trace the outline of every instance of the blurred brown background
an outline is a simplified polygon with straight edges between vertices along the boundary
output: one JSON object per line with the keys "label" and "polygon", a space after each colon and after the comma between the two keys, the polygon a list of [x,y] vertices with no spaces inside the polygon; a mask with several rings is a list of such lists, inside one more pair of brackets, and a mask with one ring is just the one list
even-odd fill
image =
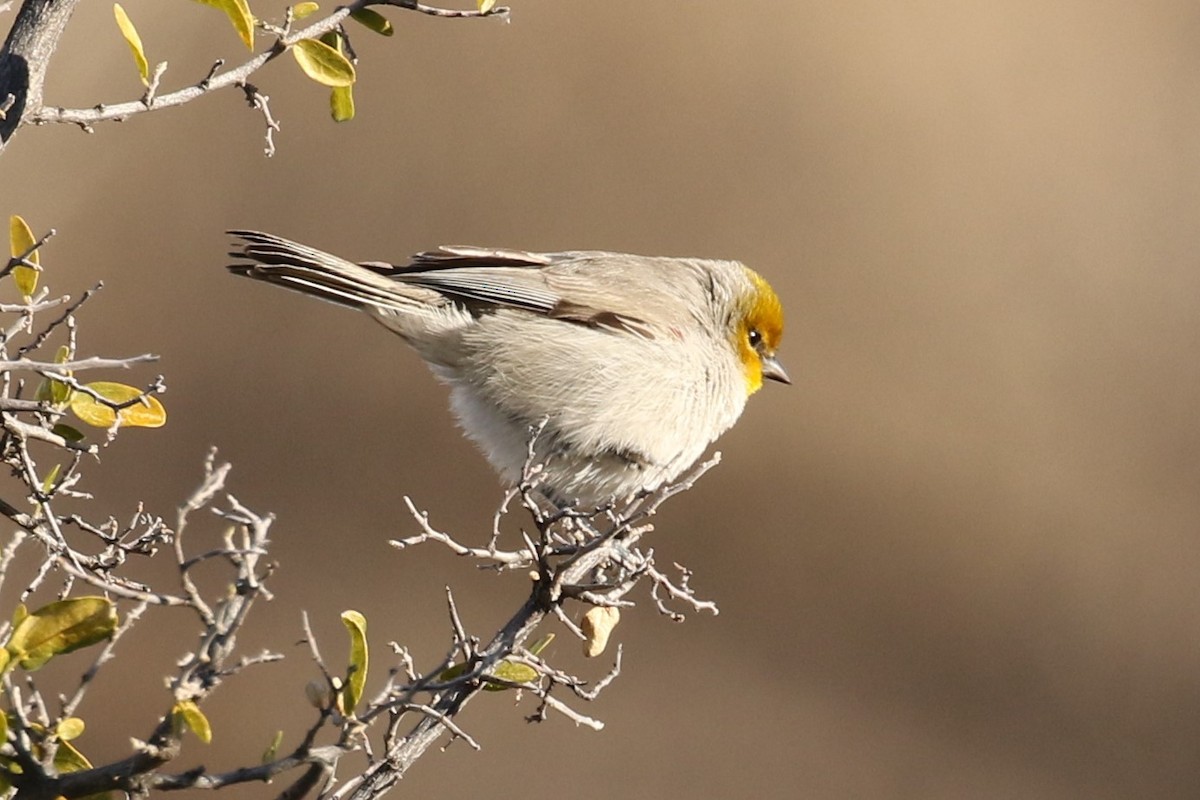
{"label": "blurred brown background", "polygon": [[[588,711],[608,722],[598,734],[557,719],[529,728],[507,694],[477,699],[462,722],[485,746],[429,754],[396,791],[424,796],[1030,798],[1195,797],[1200,781],[1200,103],[1200,11],[1194,2],[925,3],[580,3],[516,0],[512,22],[436,20],[393,10],[394,39],[360,33],[359,119],[338,127],[327,118],[325,94],[284,58],[255,77],[283,125],[274,159],[262,158],[262,120],[232,91],[84,135],[72,127],[25,129],[0,160],[0,210],[61,231],[43,256],[52,288],[76,294],[102,277],[108,288],[83,312],[83,349],[111,356],[156,351],[169,384],[167,428],[124,433],[85,483],[104,512],[125,516],[138,498],[167,513],[197,481],[209,445],[235,464],[233,491],[251,507],[275,511],[276,601],[259,609],[245,646],[280,648],[289,658],[224,686],[210,707],[216,743],[189,748],[185,760],[219,770],[255,760],[279,726],[293,743],[311,717],[301,689],[313,672],[300,638],[299,610],[311,612],[331,661],[345,648],[337,612],[353,606],[367,614],[380,670],[387,640],[404,641],[427,666],[447,644],[442,585],[454,585],[472,631],[487,634],[520,602],[521,578],[494,578],[435,550],[395,553],[386,539],[415,531],[400,498],[412,494],[440,527],[482,540],[499,492],[490,471],[452,426],[443,391],[396,339],[352,313],[226,275],[226,227],[261,227],[358,259],[395,259],[442,242],[536,249],[588,248],[741,258],[773,280],[790,313],[783,357],[796,385],[766,387],[721,444],[726,462],[661,516],[654,545],[662,562],[685,562],[723,613],[673,626],[645,606],[624,621],[625,675]],[[98,758],[123,754],[166,705],[159,677],[192,639],[187,617],[167,614],[137,630],[83,712],[91,727],[80,746]],[[86,3],[74,19],[49,77],[48,102],[75,106],[136,98],[141,89],[107,3]],[[246,57],[221,15],[197,4],[125,0],[153,61],[169,60],[166,88],[197,82],[214,57]],[[577,643],[560,636],[553,655],[578,666]]]}

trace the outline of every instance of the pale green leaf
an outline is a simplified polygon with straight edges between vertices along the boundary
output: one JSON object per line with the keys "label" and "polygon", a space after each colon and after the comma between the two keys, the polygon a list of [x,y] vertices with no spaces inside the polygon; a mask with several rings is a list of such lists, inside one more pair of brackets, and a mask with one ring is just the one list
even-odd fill
{"label": "pale green leaf", "polygon": [[495,0],[477,0],[477,6],[479,11],[485,14],[491,11],[495,4]]}
{"label": "pale green leaf", "polygon": [[350,16],[358,23],[379,34],[391,37],[394,33],[394,29],[391,22],[385,17],[372,9],[366,8],[360,8],[351,12]]}
{"label": "pale green leaf", "polygon": [[246,0],[195,0],[199,2],[220,9],[227,15],[241,39],[248,49],[253,50],[254,20]]}
{"label": "pale green leaf", "polygon": [[121,33],[131,51],[136,64],[141,81],[145,85],[149,86],[149,69],[142,42],[135,27],[120,3],[114,5],[114,14]]}
{"label": "pale green leaf", "polygon": [[[26,256],[26,260],[36,265],[40,263],[38,254],[36,250],[29,252],[37,244],[30,228],[24,219],[18,215],[12,215],[10,219],[10,252],[12,257]],[[12,270],[13,277],[19,291],[27,298],[32,296],[37,287],[39,270],[24,266],[17,266]]]}
{"label": "pale green leaf", "polygon": [[[121,404],[140,398],[138,402],[121,409],[119,413],[121,426],[160,428],[166,421],[165,409],[157,398],[148,395],[144,396],[142,391],[134,387],[114,382],[97,381],[85,385],[113,404]],[[95,427],[108,428],[112,426],[118,415],[113,409],[84,392],[74,392],[70,399],[71,410],[84,422]]]}
{"label": "pale green leaf", "polygon": [[303,39],[296,42],[291,49],[294,57],[302,70],[309,78],[323,85],[331,87],[344,87],[352,85],[356,78],[354,66],[338,51],[323,42],[313,39]]}
{"label": "pale green leaf", "polygon": [[209,744],[212,740],[212,732],[210,724],[206,717],[194,701],[189,700],[176,703],[172,709],[172,715],[176,722],[191,730],[202,743]]}
{"label": "pale green leaf", "polygon": [[366,619],[360,612],[349,610],[341,613],[341,618],[349,633],[350,638],[349,671],[347,683],[343,690],[343,711],[347,714],[351,714],[361,698],[365,687],[369,663],[369,655],[366,634]]}
{"label": "pale green leaf", "polygon": [[23,668],[30,671],[38,669],[54,656],[65,654],[110,638],[116,629],[118,622],[116,608],[112,601],[102,597],[80,597],[56,601],[30,613],[16,625],[6,645],[9,654]]}

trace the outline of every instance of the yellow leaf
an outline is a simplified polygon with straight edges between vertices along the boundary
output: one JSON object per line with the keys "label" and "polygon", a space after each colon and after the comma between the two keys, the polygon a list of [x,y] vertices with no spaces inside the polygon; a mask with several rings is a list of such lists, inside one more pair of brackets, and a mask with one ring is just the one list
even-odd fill
{"label": "yellow leaf", "polygon": [[368,669],[369,655],[366,637],[366,619],[360,612],[349,610],[341,613],[341,618],[349,633],[351,641],[349,661],[349,672],[347,684],[343,690],[343,711],[347,714],[351,714],[363,694]]}
{"label": "yellow leaf", "polygon": [[[166,423],[166,412],[160,401],[152,396],[143,396],[142,391],[134,387],[118,383],[100,381],[85,385],[113,404],[121,404],[141,398],[138,402],[121,409],[119,415],[122,426],[157,428]],[[84,422],[95,427],[107,428],[112,426],[118,415],[110,407],[83,392],[78,391],[72,394],[70,401],[71,410]]]}
{"label": "yellow leaf", "polygon": [[[54,767],[61,773],[67,773],[84,771],[92,768],[91,762],[73,745],[63,739],[59,744],[54,756]],[[114,800],[111,792],[99,792],[82,797],[78,800]]]}
{"label": "yellow leaf", "polygon": [[390,21],[385,17],[372,9],[366,8],[360,8],[351,12],[350,16],[357,22],[371,30],[379,34],[391,37],[394,33],[394,29]]}
{"label": "yellow leaf", "polygon": [[[353,91],[351,86],[335,87],[331,89],[330,100],[331,115],[335,122],[343,122],[352,120],[355,114]],[[334,30],[321,35],[320,40],[335,49],[339,53],[344,53],[343,36]]]}
{"label": "yellow leaf", "polygon": [[85,724],[82,719],[75,717],[68,717],[60,722],[56,727],[55,732],[58,738],[62,741],[70,741],[79,737],[85,731]]}
{"label": "yellow leaf", "polygon": [[246,0],[195,0],[199,2],[220,9],[227,15],[241,39],[248,49],[253,50],[254,20]]}
{"label": "yellow leaf", "polygon": [[477,4],[479,12],[485,14],[492,10],[495,5],[495,0],[478,0]]}
{"label": "yellow leaf", "polygon": [[331,115],[335,122],[343,122],[352,120],[355,115],[355,108],[352,87],[351,86],[332,88],[330,97]]}
{"label": "yellow leaf", "polygon": [[292,53],[303,72],[311,79],[323,85],[331,87],[346,87],[353,84],[356,78],[354,66],[333,47],[314,39],[303,39],[293,44]]}
{"label": "yellow leaf", "polygon": [[38,669],[54,656],[71,652],[109,638],[117,628],[118,620],[115,605],[108,599],[101,597],[80,597],[56,601],[28,614],[15,626],[5,647],[13,659],[19,661],[21,667],[30,671]]}
{"label": "yellow leaf", "polygon": [[319,10],[319,4],[315,2],[301,2],[294,5],[292,9],[293,15],[293,19],[299,20],[307,17]]}
{"label": "yellow leaf", "polygon": [[181,724],[192,731],[202,743],[209,744],[212,740],[212,733],[211,726],[206,717],[194,701],[189,700],[176,703],[172,709],[172,714],[177,724]]}
{"label": "yellow leaf", "polygon": [[[10,218],[10,252],[12,257],[16,258],[24,255],[29,262],[36,265],[40,263],[37,250],[29,251],[37,243],[29,226],[21,216],[13,214]],[[38,281],[39,270],[24,266],[16,266],[12,272],[17,287],[26,298],[31,297],[36,289]]]}
{"label": "yellow leaf", "polygon": [[117,24],[133,55],[143,85],[148,85],[149,68],[140,37],[135,27],[122,6],[118,3],[113,6]]}
{"label": "yellow leaf", "polygon": [[54,765],[59,771],[64,773],[77,772],[92,768],[90,761],[77,749],[64,740],[59,745],[54,758]]}

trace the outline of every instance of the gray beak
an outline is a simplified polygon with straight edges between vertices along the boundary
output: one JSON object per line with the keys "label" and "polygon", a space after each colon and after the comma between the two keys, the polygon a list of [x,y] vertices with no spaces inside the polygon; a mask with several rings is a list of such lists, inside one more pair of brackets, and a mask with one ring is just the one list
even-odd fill
{"label": "gray beak", "polygon": [[790,385],[791,381],[785,370],[778,360],[773,356],[763,356],[761,359],[763,377],[769,379]]}

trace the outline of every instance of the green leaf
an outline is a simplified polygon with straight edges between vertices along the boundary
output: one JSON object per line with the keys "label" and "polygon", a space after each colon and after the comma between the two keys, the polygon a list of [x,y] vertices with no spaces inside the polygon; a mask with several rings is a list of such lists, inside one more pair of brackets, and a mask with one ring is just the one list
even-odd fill
{"label": "green leaf", "polygon": [[241,39],[249,50],[253,50],[254,26],[254,19],[246,0],[195,0],[201,3],[221,10],[227,15]]}
{"label": "green leaf", "polygon": [[456,663],[448,667],[439,674],[438,679],[440,682],[447,683],[459,677],[465,673],[466,663]]}
{"label": "green leaf", "polygon": [[73,740],[79,737],[84,731],[86,726],[83,720],[77,717],[68,717],[60,722],[56,727],[55,734],[60,740],[64,742]]}
{"label": "green leaf", "polygon": [[117,3],[113,7],[117,25],[131,51],[136,64],[141,81],[144,85],[148,86],[149,69],[142,42],[134,25],[121,5]]}
{"label": "green leaf", "polygon": [[[36,265],[40,263],[38,254],[36,250],[29,252],[37,242],[25,220],[20,215],[12,215],[10,219],[10,255],[15,258],[25,255],[26,260]],[[36,289],[39,275],[39,270],[24,266],[16,266],[12,271],[13,277],[17,287],[24,297],[30,298]]]}
{"label": "green leaf", "polygon": [[0,713],[0,743],[7,742],[8,726],[8,717],[6,713]]}
{"label": "green leaf", "polygon": [[[117,404],[125,403],[140,398],[139,402],[121,409],[119,414],[121,426],[157,428],[166,423],[166,410],[158,399],[150,395],[143,396],[142,390],[121,383],[99,381],[85,385],[110,402]],[[113,409],[83,392],[74,392],[70,399],[70,408],[82,421],[95,427],[108,428],[112,426],[118,415]]]}
{"label": "green leaf", "polygon": [[194,701],[188,700],[177,702],[172,709],[172,715],[177,725],[181,725],[192,731],[202,743],[209,744],[212,740],[212,733],[211,726],[206,717]]}
{"label": "green leaf", "polygon": [[360,24],[381,35],[391,37],[394,33],[394,29],[391,22],[385,17],[372,9],[366,8],[361,8],[351,12],[350,17]]}
{"label": "green leaf", "polygon": [[68,442],[76,442],[81,441],[85,438],[84,434],[77,429],[70,425],[65,423],[57,423],[51,428],[52,432],[60,436]]}
{"label": "green leaf", "polygon": [[296,42],[291,49],[294,57],[302,70],[309,78],[323,85],[331,87],[344,87],[352,85],[356,78],[354,67],[342,54],[332,47],[316,39],[303,39]]}
{"label": "green leaf", "polygon": [[11,622],[11,626],[14,630],[29,616],[29,612],[26,606],[22,603],[18,603],[14,610]]}
{"label": "green leaf", "polygon": [[[35,399],[40,402],[48,402],[57,407],[65,406],[71,394],[71,388],[64,382],[52,379],[43,379],[35,393]],[[62,364],[69,360],[72,352],[68,346],[64,345],[58,348],[54,360],[55,364]],[[66,375],[72,375],[69,370]]]}
{"label": "green leaf", "polygon": [[350,637],[349,671],[347,683],[342,692],[344,713],[351,714],[361,698],[364,690],[368,669],[369,655],[366,637],[366,620],[362,614],[352,609],[341,613],[341,618],[349,633]]}
{"label": "green leaf", "polygon": [[293,19],[298,20],[306,18],[319,10],[319,4],[315,2],[301,2],[294,5],[292,8]]}
{"label": "green leaf", "polygon": [[65,654],[110,638],[116,629],[118,620],[115,604],[106,598],[93,596],[67,599],[54,602],[29,614],[16,625],[5,647],[11,656],[23,668],[30,671],[38,669],[55,656]]}
{"label": "green leaf", "polygon": [[262,755],[261,763],[266,764],[275,760],[283,740],[284,734],[282,730],[278,730],[275,734],[270,744]]}
{"label": "green leaf", "polygon": [[[529,665],[505,660],[497,664],[495,668],[491,671],[490,675],[513,683],[534,683],[538,678],[538,672]],[[487,691],[501,691],[512,688],[506,685],[488,683],[483,688]]]}

